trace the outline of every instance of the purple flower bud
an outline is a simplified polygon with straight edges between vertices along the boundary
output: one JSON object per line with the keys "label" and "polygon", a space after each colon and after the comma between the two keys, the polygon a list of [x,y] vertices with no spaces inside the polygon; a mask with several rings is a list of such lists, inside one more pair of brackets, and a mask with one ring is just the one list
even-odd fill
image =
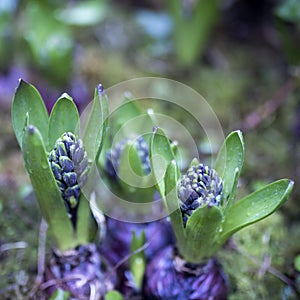
{"label": "purple flower bud", "polygon": [[79,201],[80,189],[84,184],[87,178],[87,167],[88,169],[87,155],[84,149],[82,141],[76,138],[74,134],[70,132],[65,132],[56,142],[54,148],[49,155],[49,162],[56,181],[66,205],[66,207],[71,218],[74,228],[76,227],[77,209]]}
{"label": "purple flower bud", "polygon": [[207,205],[212,206],[220,206],[222,197],[223,184],[222,180],[217,175],[216,171],[202,164],[198,164],[198,165],[190,167],[187,171],[185,175],[183,175],[178,185],[178,197],[180,201],[180,206],[182,214],[184,225],[186,224],[187,220],[191,215],[196,208]]}
{"label": "purple flower bud", "polygon": [[48,285],[46,292],[49,296],[55,292],[59,288],[70,292],[71,299],[89,299],[93,296],[93,299],[103,299],[106,293],[117,285],[117,279],[115,273],[111,271],[111,267],[109,263],[105,261],[98,251],[94,244],[89,244],[85,245],[82,245],[62,253],[55,251],[45,272],[45,281],[44,285]]}
{"label": "purple flower bud", "polygon": [[228,281],[220,265],[215,258],[212,258],[204,264],[195,265],[186,263],[181,257],[179,257],[173,247],[169,246],[159,252],[147,267],[144,285],[144,291],[145,299],[157,300],[162,299],[179,300],[183,299],[206,300],[223,300],[227,299],[228,287]]}
{"label": "purple flower bud", "polygon": [[[118,174],[121,156],[125,146],[132,140],[128,138],[125,138],[114,146],[113,148],[106,153],[106,157],[105,168],[106,172],[112,179],[117,180],[118,178]],[[139,157],[140,158],[145,175],[149,174],[151,170],[150,169],[149,151],[148,146],[146,142],[142,136],[138,136],[140,137],[134,138],[134,142],[133,145],[136,149]]]}

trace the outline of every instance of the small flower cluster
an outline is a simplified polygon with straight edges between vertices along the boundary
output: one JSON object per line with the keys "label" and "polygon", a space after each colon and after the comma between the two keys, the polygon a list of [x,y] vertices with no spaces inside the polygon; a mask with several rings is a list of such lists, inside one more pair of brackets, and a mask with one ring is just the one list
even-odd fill
{"label": "small flower cluster", "polygon": [[145,139],[141,136],[133,138],[125,138],[118,143],[106,153],[105,171],[109,176],[115,180],[117,180],[120,163],[121,156],[126,145],[128,144],[132,144],[132,146],[136,148],[139,157],[141,161],[142,167],[145,175],[149,174],[150,172],[149,149]]}
{"label": "small flower cluster", "polygon": [[65,132],[56,142],[54,148],[49,155],[49,161],[55,178],[64,200],[74,226],[75,226],[76,212],[79,200],[80,192],[80,188],[86,183],[88,167],[87,155],[84,149],[81,139],[77,139],[74,134],[70,132]]}
{"label": "small flower cluster", "polygon": [[151,261],[147,269],[145,280],[145,293],[151,295],[154,297],[149,299],[194,299],[205,300],[209,299],[216,300],[223,300],[227,299],[228,289],[228,279],[221,266],[216,258],[211,258],[205,264],[195,265],[186,263],[185,260],[180,257],[175,249],[171,246],[167,246]]}
{"label": "small flower cluster", "polygon": [[219,206],[221,202],[222,196],[223,183],[217,174],[215,170],[201,164],[196,164],[198,165],[192,166],[188,169],[186,174],[183,175],[178,185],[178,196],[180,203],[180,207],[182,214],[184,225],[185,225],[188,219],[192,214],[194,210],[205,205],[212,206]]}

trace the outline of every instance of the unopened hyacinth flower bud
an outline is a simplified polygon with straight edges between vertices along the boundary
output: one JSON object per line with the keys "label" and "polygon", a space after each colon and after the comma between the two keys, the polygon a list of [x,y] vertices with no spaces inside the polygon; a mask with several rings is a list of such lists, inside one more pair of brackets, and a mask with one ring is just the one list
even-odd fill
{"label": "unopened hyacinth flower bud", "polygon": [[132,143],[133,147],[135,147],[138,153],[145,176],[150,173],[149,149],[147,144],[143,137],[139,136],[132,139],[129,138],[125,138],[118,143],[111,149],[106,153],[105,171],[112,179],[117,180],[118,178],[118,174],[120,163],[121,156],[123,151],[125,147],[128,143]]}
{"label": "unopened hyacinth flower bud", "polygon": [[[174,300],[185,299],[193,299],[204,300],[208,299],[215,300],[223,300],[227,299],[228,287],[228,280],[216,258],[212,257],[199,263],[189,263],[181,254],[176,247],[169,246],[159,253],[150,263],[147,268],[145,276],[145,288],[144,292],[147,299],[170,299]],[[216,171],[202,164],[197,163],[189,168],[186,174],[182,176],[178,184],[178,197],[184,226],[186,227],[187,221],[196,209],[206,206],[220,206],[222,198],[222,194],[223,184]]]}
{"label": "unopened hyacinth flower bud", "polygon": [[55,179],[64,199],[66,207],[71,219],[74,229],[76,226],[77,209],[79,202],[80,190],[86,181],[88,166],[87,156],[81,139],[77,139],[75,135],[70,132],[65,132],[56,142],[54,148],[50,153],[49,160]]}
{"label": "unopened hyacinth flower bud", "polygon": [[197,164],[189,168],[186,174],[182,176],[178,186],[178,197],[180,201],[180,207],[182,214],[184,226],[186,222],[196,208],[206,205],[211,206],[219,206],[221,202],[223,185],[222,180],[218,176],[215,170],[201,164]]}

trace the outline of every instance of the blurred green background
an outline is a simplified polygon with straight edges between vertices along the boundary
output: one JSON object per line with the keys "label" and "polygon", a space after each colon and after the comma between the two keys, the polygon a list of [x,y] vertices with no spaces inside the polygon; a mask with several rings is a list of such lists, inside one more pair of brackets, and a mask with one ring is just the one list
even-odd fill
{"label": "blurred green background", "polygon": [[[25,299],[30,297],[37,273],[37,256],[40,216],[13,132],[10,117],[10,106],[19,77],[35,85],[42,95],[49,109],[62,92],[68,92],[73,98],[81,111],[92,98],[94,88],[100,81],[106,88],[127,79],[146,76],[166,77],[186,84],[204,96],[219,118],[225,134],[236,129],[242,129],[245,135],[246,159],[240,183],[240,193],[245,194],[268,182],[285,177],[295,180],[295,187],[291,198],[278,213],[263,222],[244,230],[234,238],[234,246],[225,248],[220,255],[231,280],[231,299],[298,299],[300,288],[300,267],[296,256],[300,254],[300,238],[299,221],[300,211],[298,185],[300,170],[300,0],[277,1],[273,0],[171,0],[167,1],[151,0],[88,1],[28,0],[0,0],[0,272],[0,299]],[[199,147],[200,157],[206,157],[204,138],[190,125],[190,130]],[[172,114],[188,127],[190,121],[174,109]]]}

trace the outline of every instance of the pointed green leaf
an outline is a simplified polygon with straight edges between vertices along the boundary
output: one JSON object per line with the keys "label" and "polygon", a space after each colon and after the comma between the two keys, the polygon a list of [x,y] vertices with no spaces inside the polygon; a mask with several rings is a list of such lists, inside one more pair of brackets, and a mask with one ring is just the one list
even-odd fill
{"label": "pointed green leaf", "polygon": [[145,175],[142,165],[141,160],[137,152],[136,148],[133,143],[128,142],[123,149],[120,159],[118,173],[119,179],[119,183],[122,188],[122,194],[128,198],[128,201],[144,203],[149,202],[153,200],[153,196],[155,189],[155,183],[151,173]]}
{"label": "pointed green leaf", "polygon": [[13,126],[16,136],[18,143],[22,149],[22,137],[23,131],[26,115],[28,112],[30,119],[30,123],[38,128],[45,143],[47,141],[48,121],[48,114],[46,108],[42,99],[38,91],[31,85],[22,80],[20,80],[19,84],[15,93],[12,105],[12,122]]}
{"label": "pointed green leaf", "polygon": [[99,156],[103,145],[103,142],[107,127],[109,111],[108,110],[108,100],[106,95],[103,89],[102,85],[99,85],[97,89],[95,89],[95,94],[92,107],[87,120],[86,124],[84,124],[83,137],[83,141],[89,159],[98,161]]}
{"label": "pointed green leaf", "polygon": [[92,224],[96,225],[95,224],[90,222],[92,217],[89,202],[88,200],[82,192],[79,199],[79,204],[77,214],[77,222],[76,233],[76,237],[78,244],[85,244],[89,242],[90,234],[90,225]]}
{"label": "pointed green leaf", "polygon": [[130,270],[134,279],[136,287],[140,290],[142,288],[142,284],[146,267],[146,260],[144,252],[144,250],[140,250],[140,248],[144,246],[146,241],[145,233],[143,230],[139,237],[137,236],[135,231],[133,231],[132,234],[131,246],[130,249],[132,254],[130,258]]}
{"label": "pointed green leaf", "polygon": [[133,172],[139,176],[143,177],[145,174],[140,156],[139,156],[137,148],[132,144],[129,149],[129,163],[131,167]]}
{"label": "pointed green leaf", "polygon": [[101,242],[104,236],[105,236],[106,230],[105,217],[100,207],[96,201],[96,193],[93,191],[89,198],[89,205],[91,213],[90,223],[89,228],[89,236],[88,240],[91,241],[97,242]]}
{"label": "pointed green leaf", "polygon": [[234,204],[227,212],[220,236],[219,240],[221,244],[225,242],[231,235],[244,227],[256,222],[268,216],[278,209],[287,199],[292,190],[293,186],[293,182],[287,179],[282,179],[268,185],[257,191],[245,197]]}
{"label": "pointed green leaf", "polygon": [[[227,202],[226,204],[225,202],[225,206],[223,212],[225,216],[232,205],[235,197],[235,196],[238,185],[238,181],[240,172],[238,168],[236,168],[234,175],[233,186],[232,190],[228,197]],[[223,201],[224,204],[224,199],[222,199]]]}
{"label": "pointed green leaf", "polygon": [[[229,196],[233,196],[232,193],[236,188],[237,181],[235,177],[236,170],[238,170],[237,177],[238,178],[240,174],[243,165],[244,159],[244,144],[243,137],[241,131],[235,131],[228,135],[223,144],[220,150],[214,167],[218,174],[223,180],[223,203],[227,202]],[[228,203],[230,205],[232,204]]]}
{"label": "pointed green leaf", "polygon": [[183,256],[188,262],[196,263],[200,263],[205,259],[211,257],[218,249],[216,242],[216,237],[222,223],[223,217],[222,211],[219,207],[215,206],[210,207],[205,205],[205,207],[201,207],[194,211],[188,219],[186,226],[185,232],[185,236],[186,242],[178,249]]}
{"label": "pointed green leaf", "polygon": [[74,246],[74,240],[73,229],[69,218],[67,214],[65,206],[48,161],[48,159],[42,137],[38,129],[32,125],[25,128],[23,138],[23,156],[26,169],[30,177],[41,211],[42,215],[45,219],[49,227],[50,231],[54,237],[58,247],[61,250],[65,250]]}
{"label": "pointed green leaf", "polygon": [[95,200],[95,196],[96,196],[94,192],[95,188],[95,179],[99,177],[97,177],[98,172],[95,162],[89,168],[88,173],[87,180],[81,188],[81,192],[79,200],[79,205],[77,213],[77,231],[76,229],[77,238],[80,242],[80,243],[84,244],[87,242],[94,241],[98,230],[99,229],[99,233],[102,233],[100,228],[98,228],[98,224],[100,226],[101,222],[103,222],[100,209],[99,209]]}
{"label": "pointed green leaf", "polygon": [[[150,157],[151,169],[155,178],[158,190],[163,198],[165,194],[165,188],[163,179],[166,171],[167,167],[171,161],[175,160],[175,156],[172,150],[169,139],[167,137],[164,132],[161,128],[155,127],[154,131],[150,140]],[[180,173],[177,174],[180,176]]]}
{"label": "pointed green leaf", "polygon": [[119,178],[121,179],[120,183],[123,187],[125,190],[131,188],[135,189],[139,186],[141,186],[141,184],[140,184],[143,179],[143,170],[141,165],[141,161],[137,153],[136,148],[129,143],[127,143],[123,149],[120,159],[118,174]]}
{"label": "pointed green leaf", "polygon": [[184,243],[184,229],[181,211],[178,196],[177,190],[178,174],[178,168],[175,159],[169,163],[165,176],[164,180],[165,186],[165,196],[161,198],[163,199],[166,210],[171,220],[173,230],[177,240],[178,245]]}
{"label": "pointed green leaf", "polygon": [[75,130],[78,125],[79,120],[79,116],[77,108],[73,100],[68,94],[64,93],[57,101],[54,106],[51,112],[49,122],[49,127],[48,136],[49,140],[48,149],[52,149],[56,141],[62,134],[66,132],[70,132],[75,133]]}

